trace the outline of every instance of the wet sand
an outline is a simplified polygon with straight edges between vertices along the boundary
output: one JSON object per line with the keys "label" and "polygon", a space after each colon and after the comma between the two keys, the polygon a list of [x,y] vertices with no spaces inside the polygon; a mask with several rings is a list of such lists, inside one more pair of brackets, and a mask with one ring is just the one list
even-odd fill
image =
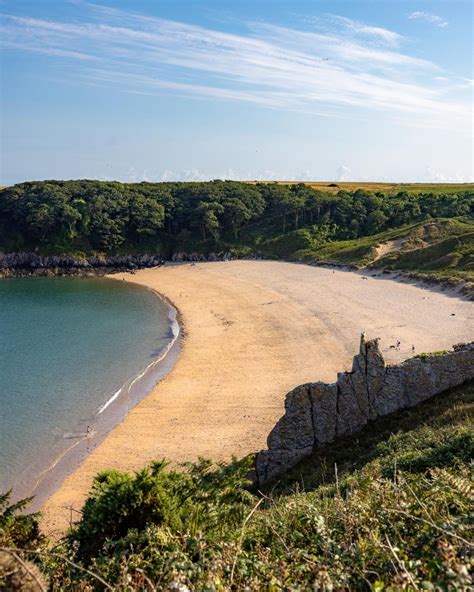
{"label": "wet sand", "polygon": [[[285,394],[298,384],[319,380],[334,382],[338,371],[349,369],[353,355],[357,352],[360,334],[364,330],[368,338],[381,337],[381,347],[389,362],[397,362],[412,356],[412,344],[417,353],[448,349],[455,343],[472,340],[474,331],[474,308],[472,303],[441,291],[428,290],[384,276],[378,277],[359,273],[280,262],[256,261],[234,261],[210,263],[180,264],[112,276],[149,287],[166,296],[179,311],[183,330],[182,351],[173,369],[88,456],[64,481],[43,506],[43,529],[53,537],[63,532],[80,509],[96,472],[108,468],[130,471],[139,469],[152,460],[166,457],[176,463],[207,457],[219,460],[242,456],[265,447],[266,436],[283,412]],[[397,341],[401,341],[400,352],[391,348]]]}

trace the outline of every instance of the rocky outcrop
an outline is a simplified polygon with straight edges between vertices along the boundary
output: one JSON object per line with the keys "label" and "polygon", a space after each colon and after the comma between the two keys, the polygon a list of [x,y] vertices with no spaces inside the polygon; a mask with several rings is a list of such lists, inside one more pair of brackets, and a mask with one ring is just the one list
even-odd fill
{"label": "rocky outcrop", "polygon": [[243,256],[228,251],[215,253],[215,252],[204,253],[190,252],[191,253],[179,251],[174,253],[171,257],[171,262],[190,262],[223,261],[227,261],[239,259],[252,260],[259,260],[264,258],[260,253],[253,253]]}
{"label": "rocky outcrop", "polygon": [[172,254],[171,261],[176,262],[193,262],[216,261],[222,261],[234,259],[229,252],[222,253],[217,253],[212,252],[207,254],[193,252],[189,253],[180,251]]}
{"label": "rocky outcrop", "polygon": [[66,255],[42,256],[31,252],[7,253],[0,253],[0,277],[71,275],[98,275],[119,271],[128,271],[141,268],[154,267],[163,263],[162,257],[158,255],[119,255],[107,257],[92,256],[82,257],[77,257]]}
{"label": "rocky outcrop", "polygon": [[285,413],[272,430],[267,440],[268,449],[258,453],[256,460],[256,472],[259,483],[268,481],[312,453],[314,449],[329,443],[342,436],[346,436],[359,431],[370,421],[404,408],[412,407],[425,400],[448,389],[474,378],[474,343],[455,346],[452,351],[445,353],[417,356],[395,366],[387,366],[380,351],[378,339],[367,341],[362,334],[359,354],[354,357],[352,371],[339,373],[336,383],[328,384],[320,382],[305,384],[297,387],[286,396]]}
{"label": "rocky outcrop", "polygon": [[[33,252],[0,253],[0,277],[21,277],[71,275],[102,275],[115,272],[154,267],[164,264],[166,260],[160,255],[151,255],[147,254],[137,255],[91,256],[78,257],[67,255],[59,255],[43,256]],[[174,262],[223,261],[241,258],[248,259],[261,259],[261,255],[253,254],[243,257],[238,257],[230,252],[209,253],[205,254],[193,252],[176,252],[169,259]]]}

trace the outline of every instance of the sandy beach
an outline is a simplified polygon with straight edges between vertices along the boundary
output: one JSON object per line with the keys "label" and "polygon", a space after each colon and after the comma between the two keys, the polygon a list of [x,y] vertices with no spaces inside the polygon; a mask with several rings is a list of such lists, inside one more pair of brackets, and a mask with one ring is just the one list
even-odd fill
{"label": "sandy beach", "polygon": [[[320,380],[334,382],[337,372],[349,368],[363,330],[370,337],[381,337],[381,347],[389,361],[395,362],[412,356],[412,344],[418,353],[446,349],[459,342],[472,340],[474,331],[474,308],[472,303],[441,291],[428,290],[384,276],[376,277],[359,273],[280,262],[250,261],[224,262],[170,265],[112,277],[147,286],[166,296],[178,309],[184,331],[181,355],[172,370],[89,455],[64,481],[43,507],[43,529],[52,536],[65,531],[75,510],[79,511],[96,473],[109,467],[133,472],[154,459],[168,458],[176,463],[207,457],[220,460],[253,452],[265,447],[267,434],[282,414],[285,394],[298,384]],[[401,341],[400,352],[389,347]]]}

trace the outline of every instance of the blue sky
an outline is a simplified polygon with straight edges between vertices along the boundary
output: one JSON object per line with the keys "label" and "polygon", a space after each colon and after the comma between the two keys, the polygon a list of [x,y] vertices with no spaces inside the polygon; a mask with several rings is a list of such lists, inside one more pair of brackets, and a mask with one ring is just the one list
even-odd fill
{"label": "blue sky", "polygon": [[2,127],[0,185],[35,179],[70,178],[118,179],[123,181],[200,180],[217,178],[262,179],[422,181],[473,181],[472,70],[472,0],[328,0],[225,0],[215,1],[181,0],[0,0],[2,69]]}

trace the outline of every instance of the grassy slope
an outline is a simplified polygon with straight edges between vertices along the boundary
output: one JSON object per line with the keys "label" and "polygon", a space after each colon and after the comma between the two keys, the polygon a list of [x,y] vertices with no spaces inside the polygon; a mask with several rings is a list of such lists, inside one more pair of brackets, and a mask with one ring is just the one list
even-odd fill
{"label": "grassy slope", "polygon": [[[61,552],[92,570],[121,591],[148,590],[146,578],[160,589],[221,591],[242,590],[263,592],[321,590],[468,590],[470,524],[468,514],[473,502],[468,465],[474,446],[472,416],[474,409],[474,382],[429,400],[416,408],[402,411],[372,423],[362,432],[319,450],[262,493],[250,493],[242,489],[243,467],[229,465],[213,472],[205,463],[187,474],[158,470],[130,477],[114,472],[100,478],[84,512],[82,522]],[[57,590],[102,589],[94,578],[77,570],[61,560],[47,558],[40,565]]]}
{"label": "grassy slope", "polygon": [[403,239],[403,246],[401,250],[390,253],[375,262],[372,267],[418,272],[440,279],[458,280],[463,279],[474,280],[474,221],[467,219],[436,219],[391,230],[375,235],[347,241],[335,241],[314,249],[296,251],[293,256],[308,262],[316,260],[332,263],[353,265],[359,267],[370,266],[376,255],[376,247],[389,240]]}

